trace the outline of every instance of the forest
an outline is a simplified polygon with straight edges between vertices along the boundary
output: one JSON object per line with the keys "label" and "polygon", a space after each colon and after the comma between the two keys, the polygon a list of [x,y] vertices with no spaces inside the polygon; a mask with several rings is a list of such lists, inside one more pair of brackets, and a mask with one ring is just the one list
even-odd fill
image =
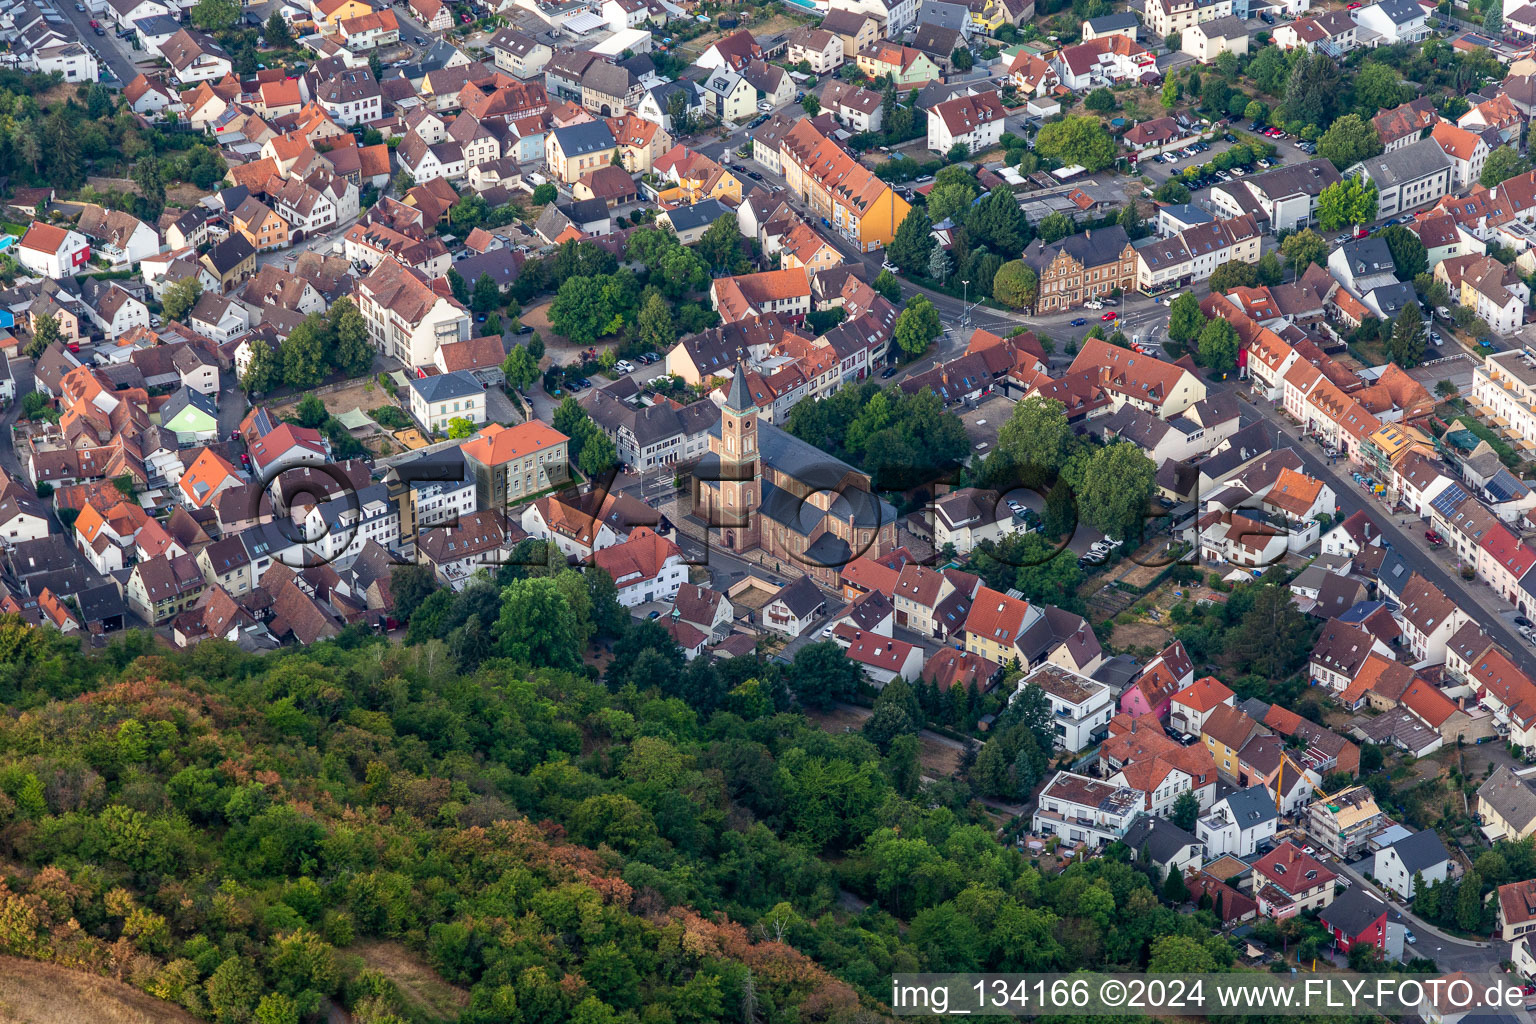
{"label": "forest", "polygon": [[[0,894],[0,951],[116,977],[220,1024],[316,1021],[335,1002],[366,1024],[418,1019],[393,982],[348,950],[364,940],[400,943],[471,994],[462,1021],[842,1021],[876,1016],[894,970],[1186,969],[1231,964],[1233,952],[1205,912],[1177,914],[1126,850],[1047,875],[1017,848],[1002,844],[968,777],[923,781],[914,737],[934,696],[888,686],[867,733],[825,733],[799,710],[856,692],[863,677],[828,645],[810,645],[787,667],[748,658],[688,662],[655,623],[631,621],[613,601],[612,580],[556,566],[532,552],[455,594],[412,567],[399,568],[393,590],[411,629],[401,645],[352,629],[331,642],[255,657],[217,640],[169,653],[145,633],[131,633],[88,655],[71,638],[0,619],[0,694],[11,712],[0,726],[0,845],[7,862]],[[986,791],[1023,795],[1049,767],[1049,728],[1038,702],[1014,702],[978,761]]]}

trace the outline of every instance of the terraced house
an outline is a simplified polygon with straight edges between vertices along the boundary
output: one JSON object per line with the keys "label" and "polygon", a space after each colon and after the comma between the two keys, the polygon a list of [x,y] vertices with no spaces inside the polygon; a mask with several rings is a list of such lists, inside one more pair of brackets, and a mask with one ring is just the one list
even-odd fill
{"label": "terraced house", "polygon": [[802,120],[781,140],[781,156],[786,184],[807,203],[815,214],[827,219],[834,231],[858,245],[861,252],[875,251],[889,245],[910,207],[888,184],[881,180],[807,120]]}

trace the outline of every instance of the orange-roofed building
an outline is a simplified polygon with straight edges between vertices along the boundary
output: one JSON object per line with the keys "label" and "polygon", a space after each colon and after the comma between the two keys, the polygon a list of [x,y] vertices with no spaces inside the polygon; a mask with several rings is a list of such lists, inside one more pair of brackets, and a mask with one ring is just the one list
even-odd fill
{"label": "orange-roofed building", "polygon": [[1188,735],[1199,736],[1205,723],[1216,708],[1235,704],[1235,693],[1214,677],[1207,676],[1196,680],[1170,698],[1170,725],[1176,730]]}
{"label": "orange-roofed building", "polygon": [[842,260],[841,254],[808,224],[801,222],[794,226],[781,242],[781,266],[785,268],[804,268],[814,274],[840,264]]}
{"label": "orange-roofed building", "polygon": [[241,474],[232,463],[210,448],[205,448],[182,476],[178,484],[182,502],[190,509],[209,508],[221,492],[242,482]]}
{"label": "orange-roofed building", "polygon": [[93,505],[87,504],[77,516],[73,530],[77,547],[100,573],[105,574],[124,567],[126,563],[124,553],[134,547],[139,532],[149,521],[148,513],[138,504],[119,500],[104,513]]}
{"label": "orange-roofed building", "polygon": [[844,566],[841,572],[841,588],[844,598],[852,602],[867,593],[878,591],[889,598],[894,596],[900,570],[888,566],[868,556],[860,556]]}
{"label": "orange-roofed building", "polygon": [[498,508],[527,500],[537,493],[565,484],[569,478],[568,437],[539,420],[531,420],[512,427],[491,424],[484,427],[460,448],[475,479],[478,508]]}
{"label": "orange-roofed building", "polygon": [[851,156],[835,142],[822,134],[810,120],[802,119],[780,141],[781,162],[787,186],[809,205],[814,215],[825,218],[833,230],[858,245],[862,252],[874,251],[889,245],[910,207],[892,188]]}
{"label": "orange-roofed building", "polygon": [[285,78],[280,80],[264,82],[258,90],[258,107],[267,117],[280,117],[292,113],[297,113],[304,107],[298,78]]}
{"label": "orange-roofed building", "polygon": [[633,530],[624,542],[597,550],[590,557],[591,564],[608,572],[618,589],[618,603],[628,608],[648,603],[674,600],[682,584],[687,581],[688,567],[678,546],[644,525]]}
{"label": "orange-roofed building", "polygon": [[1026,601],[1006,595],[990,588],[982,587],[976,593],[963,628],[966,650],[1004,666],[1016,661],[1027,666],[1029,659],[1018,650],[1017,643],[1024,632],[1042,617],[1042,612]]}
{"label": "orange-roofed building", "polygon": [[736,277],[717,278],[711,285],[711,299],[723,322],[732,323],[772,312],[791,325],[798,325],[811,310],[811,276],[806,267],[798,266]]}
{"label": "orange-roofed building", "polygon": [[1321,481],[1287,467],[1282,467],[1274,484],[1262,500],[1262,507],[1285,515],[1291,520],[1304,522],[1313,518],[1320,512],[1332,513],[1337,502],[1330,488]]}

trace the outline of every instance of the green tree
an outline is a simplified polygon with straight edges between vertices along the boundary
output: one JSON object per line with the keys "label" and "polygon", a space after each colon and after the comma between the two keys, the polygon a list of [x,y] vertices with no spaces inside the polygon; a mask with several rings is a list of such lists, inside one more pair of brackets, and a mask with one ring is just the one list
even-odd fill
{"label": "green tree", "polygon": [[639,340],[653,350],[660,350],[671,346],[678,336],[668,305],[660,295],[652,293],[647,299],[641,310],[637,323],[637,332]]}
{"label": "green tree", "polygon": [[1531,163],[1512,145],[1505,145],[1490,153],[1485,163],[1478,182],[1486,188],[1494,188],[1510,178],[1526,173],[1531,169]]}
{"label": "green tree", "polygon": [[1003,264],[994,277],[992,284],[992,294],[995,299],[1015,309],[1033,308],[1038,296],[1038,274],[1021,260],[1013,260]]}
{"label": "green tree", "polygon": [[951,54],[951,61],[955,70],[963,73],[972,69],[974,61],[968,48],[963,44],[956,47]]}
{"label": "green tree", "polygon": [[532,195],[532,201],[534,205],[539,206],[546,205],[556,201],[558,197],[558,191],[554,184],[546,182],[535,186]]}
{"label": "green tree", "polygon": [[468,283],[458,272],[456,268],[450,267],[446,276],[450,291],[456,301],[467,307],[472,299]]}
{"label": "green tree", "polygon": [[193,24],[198,28],[211,33],[222,32],[233,28],[240,19],[241,9],[238,0],[198,0],[191,11]]}
{"label": "green tree", "polygon": [[1308,125],[1321,125],[1331,123],[1340,95],[1340,69],[1332,57],[1320,53],[1300,56],[1291,69],[1284,93],[1285,121]]}
{"label": "green tree", "polygon": [[274,9],[265,24],[264,33],[268,45],[280,48],[288,46],[292,40],[291,32],[287,23],[282,17],[278,10]]}
{"label": "green tree", "polygon": [[928,214],[932,222],[939,223],[954,218],[965,211],[975,199],[978,194],[974,179],[936,184],[928,196],[927,205]]}
{"label": "green tree", "polygon": [[888,750],[893,740],[899,736],[916,734],[922,729],[923,717],[918,701],[909,684],[898,677],[887,683],[876,699],[871,717],[865,721],[862,734],[883,751]]}
{"label": "green tree", "polygon": [[941,246],[936,245],[930,258],[928,271],[931,278],[941,283],[947,280],[953,270],[952,261],[948,251]]}
{"label": "green tree", "polygon": [[1267,45],[1258,49],[1249,63],[1246,73],[1264,94],[1274,97],[1282,96],[1287,79],[1291,73],[1291,68],[1284,51],[1273,45]]}
{"label": "green tree", "polygon": [[847,659],[839,645],[828,641],[808,644],[798,651],[787,671],[789,686],[796,698],[805,706],[821,710],[829,709],[837,702],[846,700],[856,693],[860,684],[862,673],[853,662]]}
{"label": "green tree", "polygon": [[1257,122],[1261,123],[1265,122],[1268,116],[1268,109],[1265,103],[1258,100],[1251,100],[1246,105],[1244,109],[1243,116],[1251,122]]}
{"label": "green tree", "polygon": [[1065,413],[1065,406],[1058,400],[1035,395],[1015,404],[1008,418],[999,431],[997,444],[991,459],[999,461],[999,468],[1005,466],[1014,468],[1035,467],[1048,476],[1060,470],[1065,463],[1070,449],[1073,433]]}
{"label": "green tree", "polygon": [[474,312],[489,313],[499,307],[503,301],[501,293],[493,278],[487,273],[482,273],[475,283],[472,295],[471,305]]}
{"label": "green tree", "polygon": [[1164,880],[1161,891],[1162,899],[1171,906],[1178,907],[1189,900],[1189,891],[1180,869],[1175,864]]}
{"label": "green tree", "polygon": [[244,375],[241,379],[241,386],[249,394],[260,394],[270,391],[281,382],[281,364],[278,354],[265,340],[254,338],[250,340],[251,356]]}
{"label": "green tree", "polygon": [[580,276],[568,278],[562,282],[549,309],[550,326],[574,345],[581,347],[590,345],[606,332],[613,315],[604,296],[604,285],[600,279]]}
{"label": "green tree", "polygon": [[1484,33],[1491,39],[1503,39],[1504,16],[1502,4],[1496,3],[1490,3],[1484,17],[1483,24]]}
{"label": "green tree", "polygon": [[1043,126],[1037,135],[1035,149],[1042,156],[1065,165],[1079,165],[1092,174],[1111,165],[1115,161],[1116,144],[1104,125],[1096,118],[1070,114],[1060,121],[1050,122]]}
{"label": "green tree", "polygon": [[204,986],[209,1004],[219,1024],[245,1024],[250,1021],[262,990],[262,981],[251,962],[246,957],[232,956],[220,962]]}
{"label": "green tree", "polygon": [[284,384],[297,390],[307,390],[319,385],[325,376],[326,366],[324,354],[324,318],[319,314],[312,314],[293,329],[281,345],[282,380]]}
{"label": "green tree", "polygon": [[1228,320],[1218,317],[1211,320],[1202,330],[1199,336],[1197,346],[1198,360],[1200,364],[1213,370],[1225,372],[1235,368],[1239,342],[1236,330]]}
{"label": "green tree", "polygon": [[35,318],[32,342],[28,345],[27,354],[36,360],[48,347],[61,339],[62,335],[57,317],[51,314],[44,314]]}
{"label": "green tree", "polygon": [[306,428],[317,429],[329,418],[329,414],[322,400],[316,394],[306,394],[299,402],[296,407],[296,416],[300,424]]}
{"label": "green tree", "polygon": [[1071,220],[1058,211],[1054,211],[1043,217],[1038,226],[1039,238],[1047,244],[1051,244],[1074,233],[1075,228]]}
{"label": "green tree", "polygon": [[1482,879],[1475,869],[1467,872],[1462,878],[1457,886],[1455,904],[1455,924],[1465,932],[1480,932],[1483,916]]}
{"label": "green tree", "polygon": [[1396,275],[1403,280],[1407,280],[1429,271],[1427,251],[1419,237],[1402,225],[1391,225],[1381,230],[1378,235],[1387,245],[1393,260]]}
{"label": "green tree", "polygon": [[1169,179],[1155,189],[1152,197],[1159,203],[1172,204],[1186,204],[1190,201],[1191,195],[1190,190],[1182,183],[1174,179]]}
{"label": "green tree", "polygon": [[1137,537],[1147,508],[1155,489],[1156,468],[1139,446],[1122,441],[1095,450],[1087,458],[1075,487],[1081,519],[1112,537],[1125,540]]}
{"label": "green tree", "polygon": [[911,357],[922,354],[941,331],[941,322],[937,309],[924,295],[913,295],[895,323],[894,337],[901,350]]}
{"label": "green tree", "polygon": [[899,226],[888,249],[888,258],[904,274],[915,276],[926,270],[932,249],[936,243],[932,235],[932,222],[923,207],[913,206]]}
{"label": "green tree", "polygon": [[583,440],[578,464],[583,473],[590,477],[599,476],[611,469],[617,461],[617,454],[615,442],[592,423],[589,433]]}
{"label": "green tree", "polygon": [[1376,61],[1366,61],[1354,76],[1354,91],[1357,108],[1365,118],[1373,117],[1376,112],[1393,108],[1403,102],[1406,95],[1412,95],[1411,90],[1406,90],[1397,71],[1388,64]]}
{"label": "green tree", "polygon": [[821,105],[819,100],[813,93],[807,93],[801,102],[802,109],[808,117],[816,117],[821,111]]}
{"label": "green tree", "polygon": [[1180,99],[1180,88],[1178,79],[1170,75],[1165,81],[1160,94],[1160,103],[1166,110],[1172,110],[1177,107]]}
{"label": "green tree", "polygon": [[502,590],[499,615],[493,631],[502,655],[516,662],[534,667],[573,669],[578,668],[581,653],[575,616],[568,601],[553,579],[546,578],[514,580]]}
{"label": "green tree", "polygon": [[1102,114],[1106,114],[1116,109],[1118,104],[1114,94],[1108,88],[1099,87],[1089,92],[1082,102],[1085,108]]}
{"label": "green tree", "polygon": [[1205,327],[1207,320],[1201,309],[1199,299],[1191,293],[1185,292],[1176,297],[1169,306],[1168,336],[1173,341],[1187,346],[1196,341]]}
{"label": "green tree", "polygon": [[1201,809],[1198,800],[1191,791],[1185,791],[1175,802],[1170,815],[1170,821],[1185,831],[1193,833]]}
{"label": "green tree", "polygon": [[1336,119],[1324,133],[1317,143],[1317,154],[1321,157],[1328,159],[1341,171],[1382,152],[1383,146],[1374,123],[1352,113]]}
{"label": "green tree", "polygon": [[707,267],[717,273],[740,273],[746,270],[746,261],[742,251],[742,238],[736,216],[731,213],[716,219],[700,238],[695,248]]}
{"label": "green tree", "polygon": [[1228,633],[1227,647],[1244,669],[1271,679],[1284,679],[1304,660],[1311,644],[1312,630],[1305,617],[1296,607],[1287,588],[1271,583],[1254,585],[1252,603],[1236,627]]}
{"label": "green tree", "polygon": [[1319,223],[1324,231],[1331,231],[1350,225],[1367,224],[1375,219],[1377,206],[1377,190],[1374,184],[1355,178],[1347,178],[1324,188],[1319,195],[1317,212]]}
{"label": "green tree", "polygon": [[475,433],[475,425],[471,420],[465,417],[453,417],[448,421],[447,436],[451,439],[467,439]]}
{"label": "green tree", "polygon": [[334,340],[331,362],[334,368],[349,376],[359,376],[370,372],[374,355],[374,348],[369,342],[366,321],[351,298],[342,298],[330,307],[327,313],[331,336]]}
{"label": "green tree", "polygon": [[1236,261],[1229,261],[1218,266],[1209,279],[1209,285],[1213,293],[1223,293],[1237,287],[1254,287],[1260,282],[1258,268],[1253,264]]}
{"label": "green tree", "polygon": [[1425,333],[1421,311],[1415,303],[1409,303],[1399,314],[1395,320],[1387,347],[1394,362],[1404,369],[1411,369],[1423,361],[1425,349]]}
{"label": "green tree", "polygon": [[882,269],[872,284],[875,291],[894,304],[900,301],[900,287],[899,280],[888,270]]}
{"label": "green tree", "polygon": [[162,308],[165,319],[169,321],[182,321],[191,310],[202,294],[202,283],[195,277],[189,277],[168,286],[163,293]]}
{"label": "green tree", "polygon": [[1310,264],[1325,266],[1328,254],[1328,242],[1310,228],[1304,228],[1284,238],[1281,244],[1280,249],[1289,267],[1299,276]]}

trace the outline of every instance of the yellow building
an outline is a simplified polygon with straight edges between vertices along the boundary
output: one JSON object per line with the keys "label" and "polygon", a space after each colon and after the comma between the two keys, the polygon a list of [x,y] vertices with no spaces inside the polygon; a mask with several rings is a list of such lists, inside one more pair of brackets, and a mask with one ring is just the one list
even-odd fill
{"label": "yellow building", "polygon": [[589,171],[610,165],[617,150],[617,145],[607,124],[603,121],[590,121],[555,129],[546,136],[545,145],[546,163],[551,173],[561,181],[568,184],[574,183]]}
{"label": "yellow building", "polygon": [[964,627],[965,649],[1000,665],[1006,666],[1016,662],[1027,665],[1027,657],[1021,654],[1016,641],[1043,616],[1039,609],[1025,601],[982,586],[976,593]]}
{"label": "yellow building", "polygon": [[655,173],[672,184],[658,193],[658,201],[668,206],[692,205],[710,198],[720,200],[733,207],[739,206],[742,200],[742,185],[737,177],[713,159],[679,144],[655,160],[653,167]]}
{"label": "yellow building", "polygon": [[362,0],[312,0],[310,10],[316,24],[323,29],[336,29],[342,21],[364,16],[373,13],[373,8]]}
{"label": "yellow building", "polygon": [[817,215],[825,219],[836,233],[853,242],[865,253],[888,246],[911,207],[893,189],[831,140],[822,135],[809,120],[802,119],[781,140],[781,163],[787,186],[801,197]]}

